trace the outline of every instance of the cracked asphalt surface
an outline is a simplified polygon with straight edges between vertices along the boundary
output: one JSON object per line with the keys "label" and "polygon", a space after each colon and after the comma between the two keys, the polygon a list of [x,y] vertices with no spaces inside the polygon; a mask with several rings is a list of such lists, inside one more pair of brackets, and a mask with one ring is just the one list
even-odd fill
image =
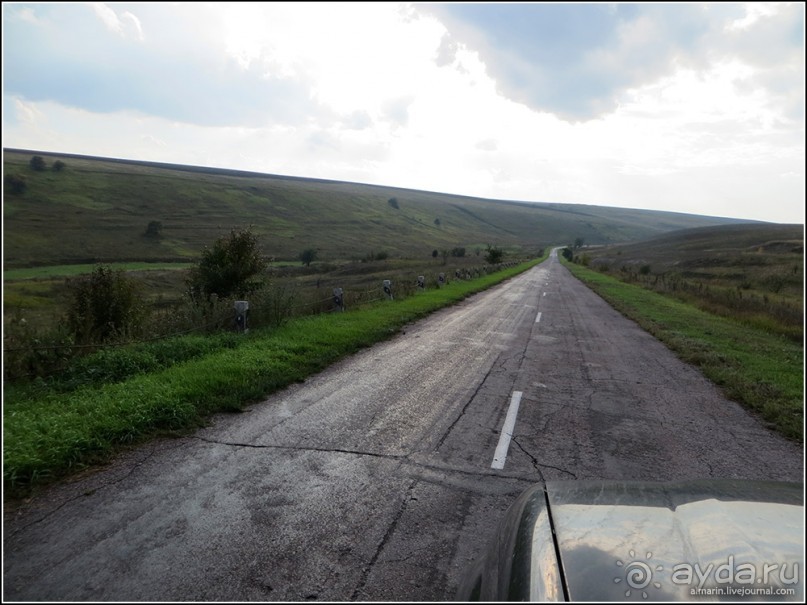
{"label": "cracked asphalt surface", "polygon": [[[802,481],[804,472],[802,447],[775,435],[632,322],[622,317],[572,276],[554,256],[534,269],[413,325],[399,335],[235,415],[222,415],[192,436],[157,441],[126,453],[113,463],[52,488],[4,516],[4,600],[131,601],[305,601],[452,601],[463,574],[485,549],[506,509],[524,489],[536,481],[595,479],[657,480],[735,478]],[[517,390],[523,395],[503,470],[490,467],[512,395]]]}

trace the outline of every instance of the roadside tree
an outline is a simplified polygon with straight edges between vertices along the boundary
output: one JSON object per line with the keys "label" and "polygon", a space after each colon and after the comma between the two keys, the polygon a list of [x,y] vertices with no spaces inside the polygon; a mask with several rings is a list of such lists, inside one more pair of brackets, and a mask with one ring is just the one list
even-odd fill
{"label": "roadside tree", "polygon": [[504,256],[504,251],[500,248],[492,246],[488,244],[485,259],[489,264],[497,264],[501,262]]}
{"label": "roadside tree", "polygon": [[191,269],[187,282],[191,296],[195,301],[210,300],[211,295],[215,294],[220,298],[235,296],[242,298],[250,293],[260,289],[263,283],[259,278],[267,266],[267,260],[261,255],[258,245],[258,237],[249,228],[232,230],[229,235],[218,238],[211,247],[204,249],[199,264]]}

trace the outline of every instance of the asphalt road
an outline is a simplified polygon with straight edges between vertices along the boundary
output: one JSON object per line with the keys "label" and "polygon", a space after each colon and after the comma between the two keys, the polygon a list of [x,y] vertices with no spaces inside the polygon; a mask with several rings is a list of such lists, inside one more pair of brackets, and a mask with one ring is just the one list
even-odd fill
{"label": "asphalt road", "polygon": [[802,449],[770,432],[664,347],[585,288],[554,257],[538,267],[414,325],[390,341],[366,350],[238,415],[223,415],[191,437],[161,440],[129,452],[106,467],[47,491],[4,518],[4,601],[38,600],[415,601],[452,599],[463,573],[487,545],[503,512],[523,489],[540,480],[746,478],[802,481]]}

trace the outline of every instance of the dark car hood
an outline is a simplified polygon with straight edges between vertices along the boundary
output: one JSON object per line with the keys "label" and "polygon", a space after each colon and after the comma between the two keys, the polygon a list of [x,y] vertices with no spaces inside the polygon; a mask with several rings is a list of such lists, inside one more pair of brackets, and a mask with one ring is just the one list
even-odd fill
{"label": "dark car hood", "polygon": [[790,483],[728,480],[722,481],[656,482],[582,481],[540,483],[523,493],[507,514],[494,546],[477,571],[474,587],[465,596],[491,600],[531,600],[616,601],[635,600],[803,600],[804,530],[803,485]]}

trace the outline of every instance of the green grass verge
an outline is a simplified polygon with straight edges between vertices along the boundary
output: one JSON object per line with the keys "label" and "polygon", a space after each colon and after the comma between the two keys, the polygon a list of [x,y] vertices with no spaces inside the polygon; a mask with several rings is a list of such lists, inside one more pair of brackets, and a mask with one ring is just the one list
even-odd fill
{"label": "green grass verge", "polygon": [[563,262],[571,272],[622,314],[633,320],[665,344],[683,360],[698,367],[704,375],[721,388],[728,398],[741,404],[787,438],[803,442],[804,375],[803,345],[779,335],[752,327],[730,319],[719,317],[638,286],[625,283],[579,265]]}
{"label": "green grass verge", "polygon": [[[536,260],[467,282],[455,281],[441,289],[429,290],[403,300],[387,301],[348,312],[319,315],[293,320],[276,329],[250,332],[236,347],[228,339],[215,345],[219,349],[199,357],[190,352],[188,360],[157,370],[150,359],[110,375],[103,383],[92,383],[64,392],[54,389],[23,389],[6,393],[4,411],[4,483],[12,495],[55,480],[71,472],[104,459],[121,448],[166,431],[181,431],[202,425],[209,414],[222,411],[235,411],[271,393],[302,380],[344,357],[393,335],[407,324],[483,290],[530,268],[541,261]],[[149,356],[142,352],[125,358],[131,361]]]}

